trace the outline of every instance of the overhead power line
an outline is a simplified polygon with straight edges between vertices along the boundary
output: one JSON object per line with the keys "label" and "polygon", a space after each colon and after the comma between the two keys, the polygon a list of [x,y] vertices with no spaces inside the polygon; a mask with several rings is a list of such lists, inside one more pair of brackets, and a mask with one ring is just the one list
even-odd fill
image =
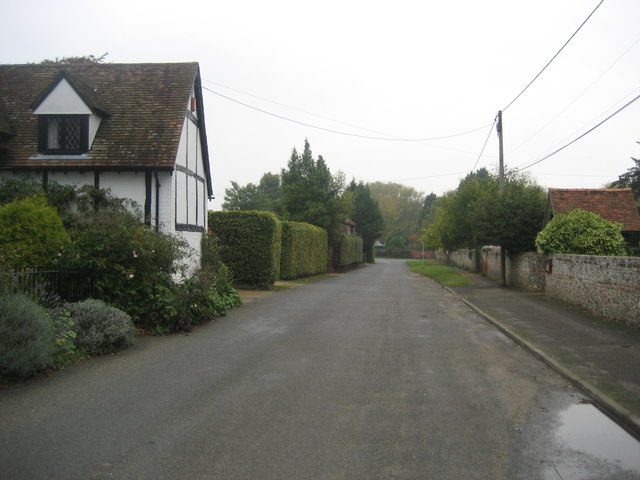
{"label": "overhead power line", "polygon": [[481,151],[472,169],[471,168],[471,172],[475,171],[476,167],[478,164],[483,154],[487,144],[497,120],[497,115],[494,119],[493,124],[491,124],[491,127],[486,138]]}
{"label": "overhead power line", "polygon": [[[372,140],[402,142],[420,142],[442,140],[458,137],[477,132],[489,126],[488,124],[469,130],[453,134],[427,138],[414,138],[386,137],[372,136],[353,133],[340,131],[319,126],[299,121],[292,118],[277,114],[246,103],[245,103],[201,85],[202,89],[233,102],[267,115],[268,115],[290,122],[304,126],[340,135],[353,137]],[[436,147],[440,149],[445,147]]]}
{"label": "overhead power line", "polygon": [[503,112],[507,110],[539,77],[563,50],[577,34],[586,23],[602,4],[605,0],[601,0],[598,4],[577,29],[569,38],[564,44],[549,61],[540,71],[524,88],[517,96],[502,109]]}
{"label": "overhead power line", "polygon": [[515,169],[516,172],[525,170],[548,159],[581,139],[598,128],[612,118],[625,109],[640,98],[640,94],[593,127],[588,130],[576,138],[559,148],[547,155],[523,167]]}
{"label": "overhead power line", "polygon": [[640,35],[630,46],[594,80],[579,94],[560,111],[555,116],[549,120],[534,133],[516,147],[512,149],[510,153],[512,153],[516,151],[535,137],[557,119],[561,115],[566,111],[589,90],[603,77],[618,63],[640,42]]}

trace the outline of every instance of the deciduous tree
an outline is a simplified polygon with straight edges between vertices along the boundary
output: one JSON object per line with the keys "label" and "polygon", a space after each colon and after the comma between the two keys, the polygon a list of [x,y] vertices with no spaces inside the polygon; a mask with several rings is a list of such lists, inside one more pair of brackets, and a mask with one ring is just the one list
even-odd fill
{"label": "deciduous tree", "polygon": [[379,182],[368,183],[372,198],[378,202],[379,208],[383,218],[384,226],[382,235],[383,243],[392,237],[403,237],[405,244],[409,236],[415,234],[418,229],[419,221],[424,199],[423,194],[411,187],[396,183],[390,182],[387,183]]}

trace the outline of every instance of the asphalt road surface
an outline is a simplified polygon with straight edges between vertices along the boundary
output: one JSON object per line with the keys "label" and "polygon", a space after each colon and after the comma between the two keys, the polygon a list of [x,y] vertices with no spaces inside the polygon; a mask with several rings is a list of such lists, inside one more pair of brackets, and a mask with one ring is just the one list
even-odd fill
{"label": "asphalt road surface", "polygon": [[248,304],[190,334],[140,339],[135,346],[116,355],[93,359],[46,377],[39,377],[0,391],[0,479],[77,479],[374,480],[381,479],[561,479],[555,466],[560,459],[566,462],[567,448],[557,441],[558,413],[582,400],[567,382],[482,320],[455,297],[430,280],[410,273],[404,262],[383,260],[373,265],[271,295]]}

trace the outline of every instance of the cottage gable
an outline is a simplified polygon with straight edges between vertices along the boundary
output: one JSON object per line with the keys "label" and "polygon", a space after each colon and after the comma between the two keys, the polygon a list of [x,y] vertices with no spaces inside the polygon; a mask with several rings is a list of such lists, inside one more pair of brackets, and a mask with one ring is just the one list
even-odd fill
{"label": "cottage gable", "polygon": [[[167,233],[180,233],[198,253],[201,234],[207,230],[207,200],[213,197],[199,66],[196,62],[162,64],[0,65],[0,176],[28,176],[45,184],[54,181],[62,184],[89,185],[110,190],[112,195],[133,200],[143,214],[145,222]],[[194,266],[199,261],[195,255]]]}
{"label": "cottage gable", "polygon": [[[0,170],[29,169],[99,168],[114,171],[156,169],[170,171],[174,169],[186,113],[194,106],[194,118],[204,123],[198,63],[173,63],[169,64],[102,64],[68,65],[43,64],[29,65],[0,65],[0,113],[5,112],[6,122],[0,114],[0,126],[8,124],[15,134],[9,138],[0,137]],[[97,121],[88,129],[94,139],[83,158],[61,158],[54,160],[38,154],[38,117],[51,113],[87,113],[88,108],[90,117]],[[205,134],[200,140],[207,170],[209,165]],[[211,183],[208,178],[208,195],[212,195]]]}
{"label": "cottage gable", "polygon": [[43,114],[57,115],[66,114],[83,114],[90,115],[92,111],[63,75],[43,98],[37,102],[34,108],[34,114],[38,115]]}

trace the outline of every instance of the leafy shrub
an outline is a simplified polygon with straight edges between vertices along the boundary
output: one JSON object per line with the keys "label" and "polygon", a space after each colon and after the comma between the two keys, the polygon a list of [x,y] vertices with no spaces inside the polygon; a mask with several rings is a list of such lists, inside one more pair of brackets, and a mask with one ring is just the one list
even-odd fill
{"label": "leafy shrub", "polygon": [[61,308],[54,310],[55,316],[60,319],[66,316],[75,324],[71,327],[76,332],[75,345],[89,355],[100,355],[112,352],[118,349],[125,348],[132,344],[135,331],[133,323],[128,315],[120,309],[110,306],[100,300],[90,299],[81,302],[64,304]]}
{"label": "leafy shrub", "polygon": [[538,235],[535,242],[539,250],[546,253],[557,253],[610,256],[622,256],[626,255],[625,243],[621,233],[622,224],[609,222],[596,214],[579,209],[575,209],[567,214],[557,214]]}
{"label": "leafy shrub", "polygon": [[30,376],[52,365],[55,347],[52,326],[47,312],[23,294],[14,294],[0,293],[0,377],[23,378]]}
{"label": "leafy shrub", "polygon": [[73,364],[85,354],[77,348],[76,342],[77,334],[74,328],[76,324],[70,317],[70,311],[62,309],[50,312],[55,338],[55,346],[54,367],[61,368]]}
{"label": "leafy shrub", "polygon": [[49,206],[43,196],[35,196],[10,202],[0,207],[0,254],[6,263],[17,269],[28,267],[40,267],[50,264],[67,244],[71,241],[63,226],[62,220],[53,207]]}
{"label": "leafy shrub", "polygon": [[220,240],[219,250],[222,261],[233,273],[235,279],[237,283],[263,288],[270,287],[279,277],[281,241],[281,225],[276,216],[268,212],[217,212],[209,211],[209,224],[211,229]]}
{"label": "leafy shrub", "polygon": [[233,275],[230,269],[223,264],[222,263],[215,272],[216,284],[216,292],[220,298],[220,307],[224,310],[220,315],[225,315],[227,310],[240,306],[242,303],[241,299],[237,291],[233,286]]}
{"label": "leafy shrub", "polygon": [[34,196],[43,193],[42,186],[33,180],[7,177],[0,178],[0,205]]}
{"label": "leafy shrub", "polygon": [[106,302],[128,313],[136,325],[145,328],[152,328],[158,323],[163,324],[165,316],[172,316],[173,307],[166,301],[174,287],[173,277],[180,274],[180,260],[185,256],[187,249],[185,242],[175,237],[157,232],[152,228],[141,223],[139,218],[124,209],[108,209],[90,210],[77,220],[77,224],[72,231],[73,244],[68,248],[62,260],[66,267],[84,271],[95,271],[97,275],[96,287],[100,298]]}
{"label": "leafy shrub", "polygon": [[328,236],[326,230],[307,223],[295,222],[282,222],[282,236],[281,259],[280,275],[282,279],[292,279],[327,272],[328,252]]}
{"label": "leafy shrub", "polygon": [[338,258],[338,267],[344,268],[355,264],[363,263],[363,241],[361,237],[350,235],[342,235],[340,246],[340,254]]}
{"label": "leafy shrub", "polygon": [[241,302],[238,293],[230,284],[231,278],[228,274],[228,269],[222,265],[217,272],[210,270],[202,269],[198,271],[190,278],[176,287],[175,304],[177,313],[172,330],[189,330],[194,326],[210,321],[217,317],[226,315],[227,310],[239,306]]}

